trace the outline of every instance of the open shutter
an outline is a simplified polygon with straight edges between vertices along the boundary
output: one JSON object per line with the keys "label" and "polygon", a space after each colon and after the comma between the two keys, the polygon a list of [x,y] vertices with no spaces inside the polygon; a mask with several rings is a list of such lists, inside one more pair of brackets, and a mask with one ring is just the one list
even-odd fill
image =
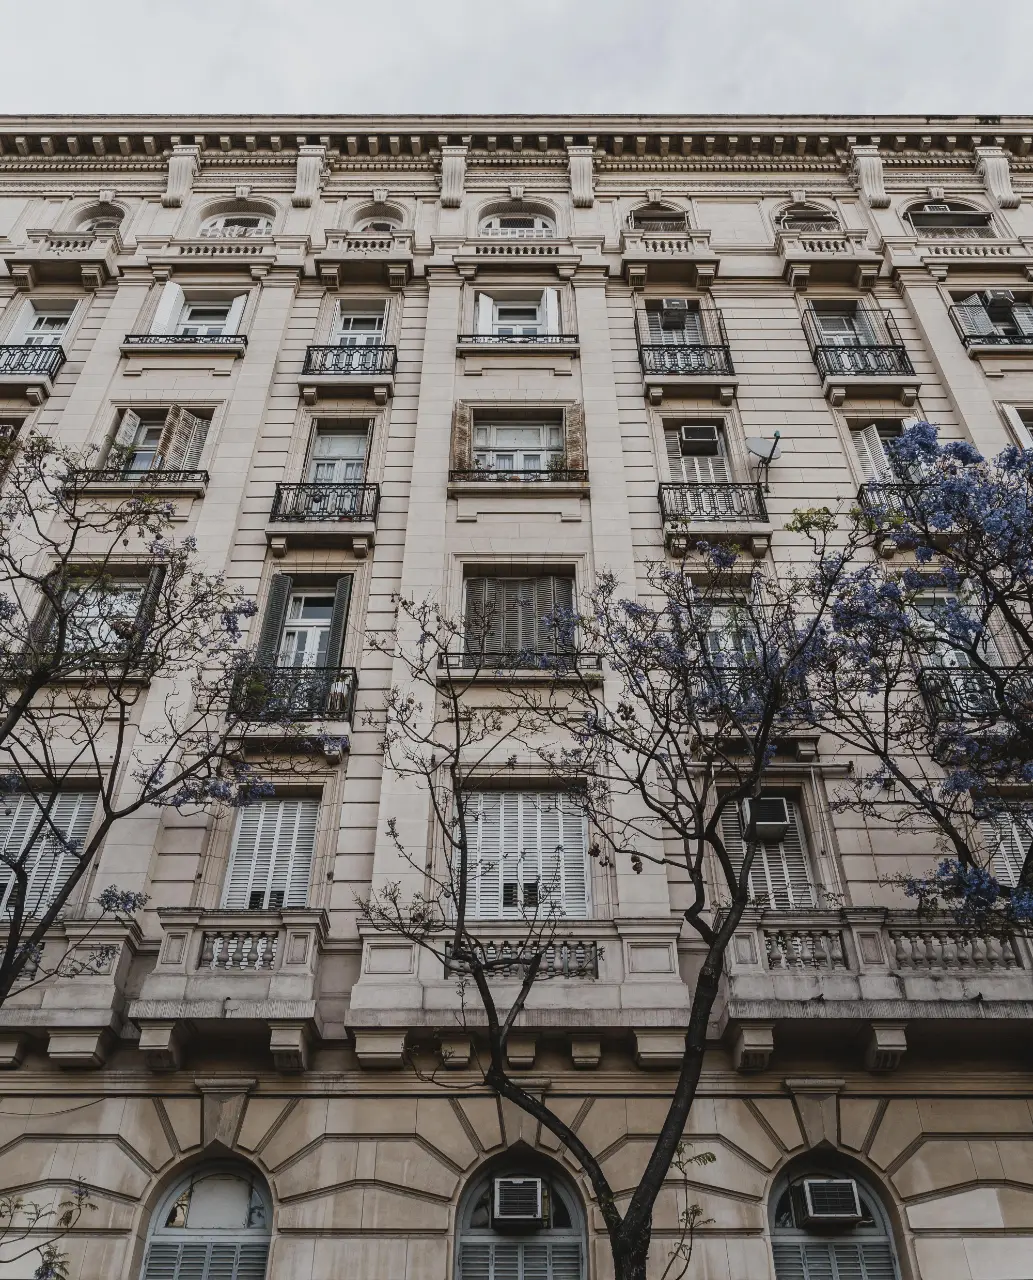
{"label": "open shutter", "polygon": [[150,571],[143,591],[136,619],[136,643],[146,651],[146,635],[154,620],[167,567],[163,565],[154,565]]}
{"label": "open shutter", "polygon": [[1018,409],[1013,405],[1004,404],[1001,407],[1006,417],[1018,447],[1024,450],[1033,448],[1033,435],[1023,419]]}
{"label": "open shutter", "polygon": [[894,479],[891,465],[885,451],[877,425],[871,424],[867,427],[852,432],[852,438],[864,481],[869,482],[886,482]]}
{"label": "open shutter", "polygon": [[1026,302],[1016,302],[1012,309],[1012,318],[1018,333],[1024,337],[1033,337],[1033,304]]}
{"label": "open shutter", "polygon": [[[519,916],[521,883],[524,876],[524,854],[528,847],[528,839],[523,830],[522,817],[522,795],[517,792],[503,792],[499,794],[500,814],[500,835],[501,917],[512,918]],[[537,842],[530,849],[532,866],[537,867]],[[531,880],[534,876],[534,871],[530,871],[526,879]]]}
{"label": "open shutter", "polygon": [[328,639],[326,662],[329,667],[337,667],[340,662],[346,630],[353,579],[351,574],[338,577],[335,589],[333,609]]}
{"label": "open shutter", "polygon": [[480,335],[489,335],[493,332],[494,309],[494,300],[489,294],[483,292],[476,294],[475,332]]}
{"label": "open shutter", "polygon": [[559,291],[554,286],[543,289],[542,302],[542,312],[544,323],[544,333],[551,335],[557,335],[561,334],[559,303]]}
{"label": "open shutter", "polygon": [[786,906],[793,908],[806,908],[815,906],[815,896],[805,846],[801,820],[797,804],[789,801],[790,822],[789,829],[779,846],[765,846],[765,852],[773,862],[777,847],[777,857],[787,890]]}
{"label": "open shutter", "polygon": [[587,466],[587,447],[584,406],[580,401],[565,407],[563,416],[564,428],[564,463],[567,468],[573,470],[585,470]]}
{"label": "open shutter", "polygon": [[993,819],[987,819],[980,823],[980,831],[983,844],[989,852],[989,870],[1001,884],[1014,887],[1018,883],[1033,836],[1028,824],[1007,815],[1000,815]]}
{"label": "open shutter", "polygon": [[264,666],[273,666],[276,662],[292,589],[292,579],[290,575],[282,574],[273,574],[271,581],[261,628],[255,652],[258,663]]}
{"label": "open shutter", "polygon": [[473,468],[472,451],[473,419],[471,405],[461,401],[455,404],[453,411],[451,445],[451,469],[462,471],[469,470]]}
{"label": "open shutter", "polygon": [[131,409],[125,409],[114,435],[112,443],[116,449],[129,449],[135,444],[141,424],[141,417]]}
{"label": "open shutter", "polygon": [[25,343],[34,322],[36,314],[35,308],[30,300],[25,299],[21,306],[5,340],[9,345],[21,345]]}
{"label": "open shutter", "polygon": [[174,333],[185,304],[185,296],[182,288],[173,281],[168,281],[163,288],[151,325],[150,332],[157,335]]}
{"label": "open shutter", "polygon": [[179,405],[173,405],[168,411],[160,439],[158,449],[165,469],[171,471],[194,469],[201,452],[208,429],[207,421],[194,415]]}
{"label": "open shutter", "polygon": [[965,298],[956,307],[954,313],[958,320],[965,336],[973,338],[995,334],[995,327],[978,294],[974,294]]}
{"label": "open shutter", "polygon": [[249,294],[245,293],[234,297],[229,309],[224,330],[225,335],[234,335],[238,333]]}

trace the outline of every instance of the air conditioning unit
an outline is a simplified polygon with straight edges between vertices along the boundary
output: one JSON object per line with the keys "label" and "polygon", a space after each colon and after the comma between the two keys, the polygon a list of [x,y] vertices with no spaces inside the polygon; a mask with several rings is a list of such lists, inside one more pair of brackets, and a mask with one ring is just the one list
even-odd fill
{"label": "air conditioning unit", "polygon": [[924,204],[922,211],[928,213],[950,213],[951,209],[949,203],[937,202],[933,202]]}
{"label": "air conditioning unit", "polygon": [[543,1179],[531,1177],[501,1177],[494,1179],[493,1220],[496,1225],[532,1226],[543,1222]]}
{"label": "air conditioning unit", "polygon": [[784,838],[790,825],[790,813],[787,800],[782,797],[761,797],[752,800],[748,799],[742,801],[742,825],[745,837],[763,841],[778,841]]}
{"label": "air conditioning unit", "polygon": [[839,1178],[806,1178],[794,1186],[796,1216],[798,1225],[848,1226],[858,1223],[863,1217],[857,1183],[853,1179]]}
{"label": "air conditioning unit", "polygon": [[678,329],[684,327],[689,311],[689,305],[687,300],[683,298],[663,298],[661,306],[661,326],[666,329]]}
{"label": "air conditioning unit", "polygon": [[719,427],[712,425],[682,425],[680,429],[680,447],[682,455],[689,456],[714,456],[720,453]]}
{"label": "air conditioning unit", "polygon": [[983,302],[986,307],[1002,306],[1010,306],[1014,304],[1015,300],[1015,295],[1010,289],[989,289],[984,291],[981,296]]}

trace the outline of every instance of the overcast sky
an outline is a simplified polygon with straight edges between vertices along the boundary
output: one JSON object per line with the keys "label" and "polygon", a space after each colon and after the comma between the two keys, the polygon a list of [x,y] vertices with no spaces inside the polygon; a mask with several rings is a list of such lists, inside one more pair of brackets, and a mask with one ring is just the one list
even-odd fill
{"label": "overcast sky", "polygon": [[776,112],[1033,113],[1033,0],[618,0],[34,0],[0,0],[0,111],[7,114],[133,112],[182,113]]}

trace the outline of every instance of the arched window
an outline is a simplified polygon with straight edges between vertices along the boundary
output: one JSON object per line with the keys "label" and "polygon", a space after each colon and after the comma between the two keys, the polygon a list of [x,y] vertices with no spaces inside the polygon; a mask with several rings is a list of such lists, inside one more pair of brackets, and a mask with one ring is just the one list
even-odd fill
{"label": "arched window", "polygon": [[204,1165],[174,1186],[159,1203],[151,1222],[141,1280],[184,1280],[188,1277],[228,1280],[264,1280],[267,1269],[271,1229],[271,1200],[264,1182],[257,1173],[239,1164]]}
{"label": "arched window", "polygon": [[89,210],[87,216],[79,223],[78,230],[85,232],[109,232],[118,230],[124,217],[123,210],[113,205],[105,204],[95,206]]}
{"label": "arched window", "polygon": [[996,234],[991,214],[957,202],[943,201],[932,201],[911,207],[905,216],[919,237],[926,239],[993,238]]}
{"label": "arched window", "polygon": [[245,212],[222,214],[207,219],[202,226],[200,233],[203,238],[251,238],[271,235],[273,219],[270,215],[262,213]]}
{"label": "arched window", "polygon": [[585,1231],[578,1201],[573,1189],[547,1169],[508,1165],[477,1181],[466,1195],[459,1214],[456,1280],[572,1280],[582,1280],[585,1268]]}
{"label": "arched window", "polygon": [[529,210],[496,213],[483,220],[481,224],[481,234],[486,236],[512,238],[549,238],[555,234],[555,224],[551,219],[542,214]]}
{"label": "arched window", "polygon": [[776,225],[779,230],[804,234],[835,232],[841,228],[837,216],[821,206],[804,203],[794,203],[783,209],[776,219]]}
{"label": "arched window", "polygon": [[633,211],[628,220],[628,229],[640,231],[647,234],[666,234],[684,232],[688,229],[687,214],[673,207],[658,203],[650,203]]}
{"label": "arched window", "polygon": [[825,1167],[813,1168],[781,1179],[773,1191],[772,1242],[776,1280],[898,1280],[899,1274],[888,1223],[879,1198],[862,1180]]}
{"label": "arched window", "polygon": [[387,217],[373,217],[360,221],[356,230],[363,233],[391,233],[398,229],[399,225],[397,220]]}

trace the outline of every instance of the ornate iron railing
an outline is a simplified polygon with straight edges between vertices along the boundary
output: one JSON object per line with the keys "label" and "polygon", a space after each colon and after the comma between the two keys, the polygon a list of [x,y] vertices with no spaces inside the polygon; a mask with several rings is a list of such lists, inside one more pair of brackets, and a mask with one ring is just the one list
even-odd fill
{"label": "ornate iron railing", "polygon": [[644,234],[665,234],[685,232],[689,229],[686,215],[661,218],[646,218],[638,219],[633,213],[627,220],[627,229]]}
{"label": "ornate iron railing", "polygon": [[[595,942],[565,940],[551,943],[541,949],[542,960],[538,975],[543,978],[583,978],[596,979],[599,975],[599,958],[602,948]],[[490,942],[478,948],[480,962],[489,966],[493,977],[521,977],[525,968],[538,953],[539,949],[530,949],[506,942],[500,944]],[[445,976],[449,977],[456,973],[467,971],[469,966],[451,962],[452,944],[445,944]]]}
{"label": "ornate iron railing", "polygon": [[69,483],[77,487],[90,484],[129,483],[150,487],[170,487],[189,484],[208,484],[210,474],[205,470],[167,470],[160,468],[141,470],[109,468],[75,470],[69,473]]}
{"label": "ornate iron railing", "polygon": [[61,346],[5,345],[0,347],[0,376],[15,375],[26,375],[54,377],[67,359]]}
{"label": "ornate iron railing", "polygon": [[270,518],[271,522],[375,522],[379,510],[380,490],[378,483],[344,483],[304,482],[303,483],[277,483]]}
{"label": "ornate iron railing", "polygon": [[243,719],[259,721],[281,720],[287,722],[328,717],[335,720],[352,720],[358,677],[354,668],[337,666],[303,667],[263,664],[256,661],[239,672],[234,681],[231,696],[231,710]]}
{"label": "ornate iron railing", "polygon": [[844,376],[913,377],[915,372],[892,315],[882,309],[858,304],[853,339],[846,345],[829,340],[829,335],[821,326],[821,313],[810,306],[803,317],[804,328],[815,364],[822,377]]}
{"label": "ornate iron railing", "polygon": [[535,333],[531,334],[480,334],[460,334],[457,339],[458,344],[471,344],[487,346],[509,346],[572,345],[578,343],[578,334]]}
{"label": "ornate iron railing", "polygon": [[511,482],[534,483],[586,483],[588,479],[588,470],[563,468],[530,470],[514,470],[495,467],[482,467],[469,469],[452,469],[449,473],[449,482],[479,482],[496,483]]}
{"label": "ornate iron railing", "polygon": [[726,346],[702,344],[670,345],[647,344],[640,346],[640,358],[644,374],[666,376],[735,375],[730,349]]}
{"label": "ornate iron railing", "polygon": [[1026,718],[1033,705],[1033,674],[1025,669],[1004,669],[999,674],[1004,678],[1004,689],[999,691],[992,679],[980,669],[936,666],[925,666],[918,672],[918,684],[934,724],[951,721],[978,720],[988,724],[1006,717]]}
{"label": "ornate iron railing", "polygon": [[889,517],[901,517],[915,520],[920,514],[920,498],[922,487],[919,483],[901,482],[888,483],[872,481],[862,485],[858,492],[858,499],[861,510],[878,522]]}
{"label": "ornate iron railing", "polygon": [[766,523],[768,518],[761,485],[757,483],[705,483],[678,482],[660,484],[659,501],[662,519],[665,523],[680,520],[699,522],[733,521]]}
{"label": "ornate iron railing", "polygon": [[159,346],[176,347],[190,345],[197,345],[214,348],[247,345],[247,336],[241,333],[229,334],[211,334],[199,335],[147,333],[143,334],[126,334],[123,340],[123,346]]}
{"label": "ornate iron railing", "polygon": [[394,373],[396,362],[396,347],[383,345],[355,346],[338,346],[307,346],[303,369],[304,374],[319,375],[337,374],[352,375],[390,375]]}
{"label": "ornate iron railing", "polygon": [[1018,331],[1018,326],[1013,333],[1003,332],[994,324],[985,308],[979,304],[957,304],[949,308],[952,320],[963,342],[966,347],[976,346],[1033,347],[1033,331],[1024,333]]}
{"label": "ornate iron railing", "polygon": [[561,645],[548,649],[494,650],[482,648],[477,638],[468,638],[466,645],[462,651],[449,655],[452,665],[469,670],[500,671],[522,671],[541,670],[556,674],[601,670],[601,655],[577,651],[573,646],[567,647]]}

